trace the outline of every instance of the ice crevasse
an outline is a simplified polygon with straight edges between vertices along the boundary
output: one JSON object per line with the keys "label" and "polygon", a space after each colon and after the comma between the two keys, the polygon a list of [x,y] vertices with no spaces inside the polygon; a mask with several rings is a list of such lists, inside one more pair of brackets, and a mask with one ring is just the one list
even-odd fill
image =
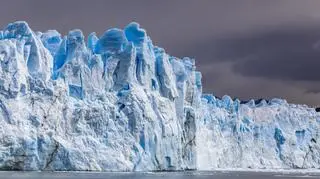
{"label": "ice crevasse", "polygon": [[86,39],[80,29],[76,29],[63,36],[55,30],[44,32],[33,32],[26,22],[18,21],[7,25],[0,33],[0,170],[68,170],[115,171],[196,170],[208,170],[222,168],[257,168],[262,169],[287,168],[320,168],[320,115],[312,108],[305,105],[288,104],[284,99],[261,100],[242,102],[227,95],[220,99],[211,94],[202,94],[201,73],[196,70],[195,61],[190,58],[180,59],[166,54],[165,50],[154,45],[146,32],[136,23],[131,23],[123,29],[114,28],[106,31],[100,38],[93,32]]}

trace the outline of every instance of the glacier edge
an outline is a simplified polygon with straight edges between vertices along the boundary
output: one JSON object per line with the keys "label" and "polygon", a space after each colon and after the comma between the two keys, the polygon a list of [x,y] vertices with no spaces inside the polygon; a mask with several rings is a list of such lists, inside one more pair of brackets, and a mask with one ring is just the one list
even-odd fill
{"label": "glacier edge", "polygon": [[195,60],[187,57],[181,59],[168,55],[163,48],[154,46],[146,31],[137,23],[131,23],[123,29],[114,28],[107,30],[100,38],[92,32],[86,40],[81,30],[76,29],[63,36],[55,30],[44,32],[33,32],[26,22],[20,21],[8,24],[0,33],[0,170],[61,170],[118,171],[193,170],[210,170],[220,168],[250,168],[259,169],[320,168],[320,115],[312,108],[305,105],[290,104],[281,99],[250,101],[245,103],[227,96],[219,99],[213,95],[202,93],[201,73],[196,71]]}

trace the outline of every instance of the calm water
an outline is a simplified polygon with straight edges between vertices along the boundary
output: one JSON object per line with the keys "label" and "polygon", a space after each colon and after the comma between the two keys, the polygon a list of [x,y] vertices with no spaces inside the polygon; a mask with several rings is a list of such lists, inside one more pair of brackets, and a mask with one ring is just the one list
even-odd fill
{"label": "calm water", "polygon": [[218,171],[214,172],[171,172],[149,173],[104,173],[82,172],[0,172],[0,179],[107,179],[111,178],[116,179],[155,179],[159,178],[172,179],[296,179],[315,178],[320,179],[320,172],[303,172],[305,173],[298,172],[294,173],[282,172],[254,172],[236,171],[232,172],[222,171]]}

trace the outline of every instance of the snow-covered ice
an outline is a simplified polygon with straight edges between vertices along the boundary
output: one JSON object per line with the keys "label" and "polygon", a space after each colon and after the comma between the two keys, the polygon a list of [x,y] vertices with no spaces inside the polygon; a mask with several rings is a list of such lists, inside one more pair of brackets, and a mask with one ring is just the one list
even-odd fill
{"label": "snow-covered ice", "polygon": [[100,38],[93,32],[86,39],[81,31],[76,29],[63,36],[55,30],[44,32],[33,32],[26,22],[19,21],[10,24],[0,32],[0,170],[78,170],[123,171],[181,170],[188,169],[207,170],[229,168],[250,168],[255,169],[320,168],[320,116],[314,109],[304,105],[288,104],[285,100],[279,99],[252,101],[245,103],[225,95],[221,100],[210,94],[202,94],[201,73],[196,71],[195,60],[188,58],[181,59],[168,55],[165,50],[154,45],[144,29],[136,23],[131,23],[123,29],[114,28],[107,30]]}

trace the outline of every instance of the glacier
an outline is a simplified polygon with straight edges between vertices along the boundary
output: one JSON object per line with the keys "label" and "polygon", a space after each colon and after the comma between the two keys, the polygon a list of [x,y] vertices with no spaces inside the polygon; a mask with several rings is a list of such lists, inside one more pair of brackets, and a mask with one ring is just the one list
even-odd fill
{"label": "glacier", "polygon": [[187,57],[181,59],[168,55],[165,50],[154,45],[144,29],[134,22],[127,25],[124,29],[114,28],[108,30],[99,37],[93,32],[86,39],[80,29],[71,30],[65,37],[55,30],[43,32],[34,32],[25,21],[18,21],[7,25],[0,33],[0,170],[57,170],[80,171],[150,171],[173,170],[212,170],[222,168],[279,169],[320,169],[320,114],[314,108],[303,105],[291,104],[282,99],[240,101],[226,95],[220,99],[212,94],[202,94],[201,72],[196,71],[195,60]]}

